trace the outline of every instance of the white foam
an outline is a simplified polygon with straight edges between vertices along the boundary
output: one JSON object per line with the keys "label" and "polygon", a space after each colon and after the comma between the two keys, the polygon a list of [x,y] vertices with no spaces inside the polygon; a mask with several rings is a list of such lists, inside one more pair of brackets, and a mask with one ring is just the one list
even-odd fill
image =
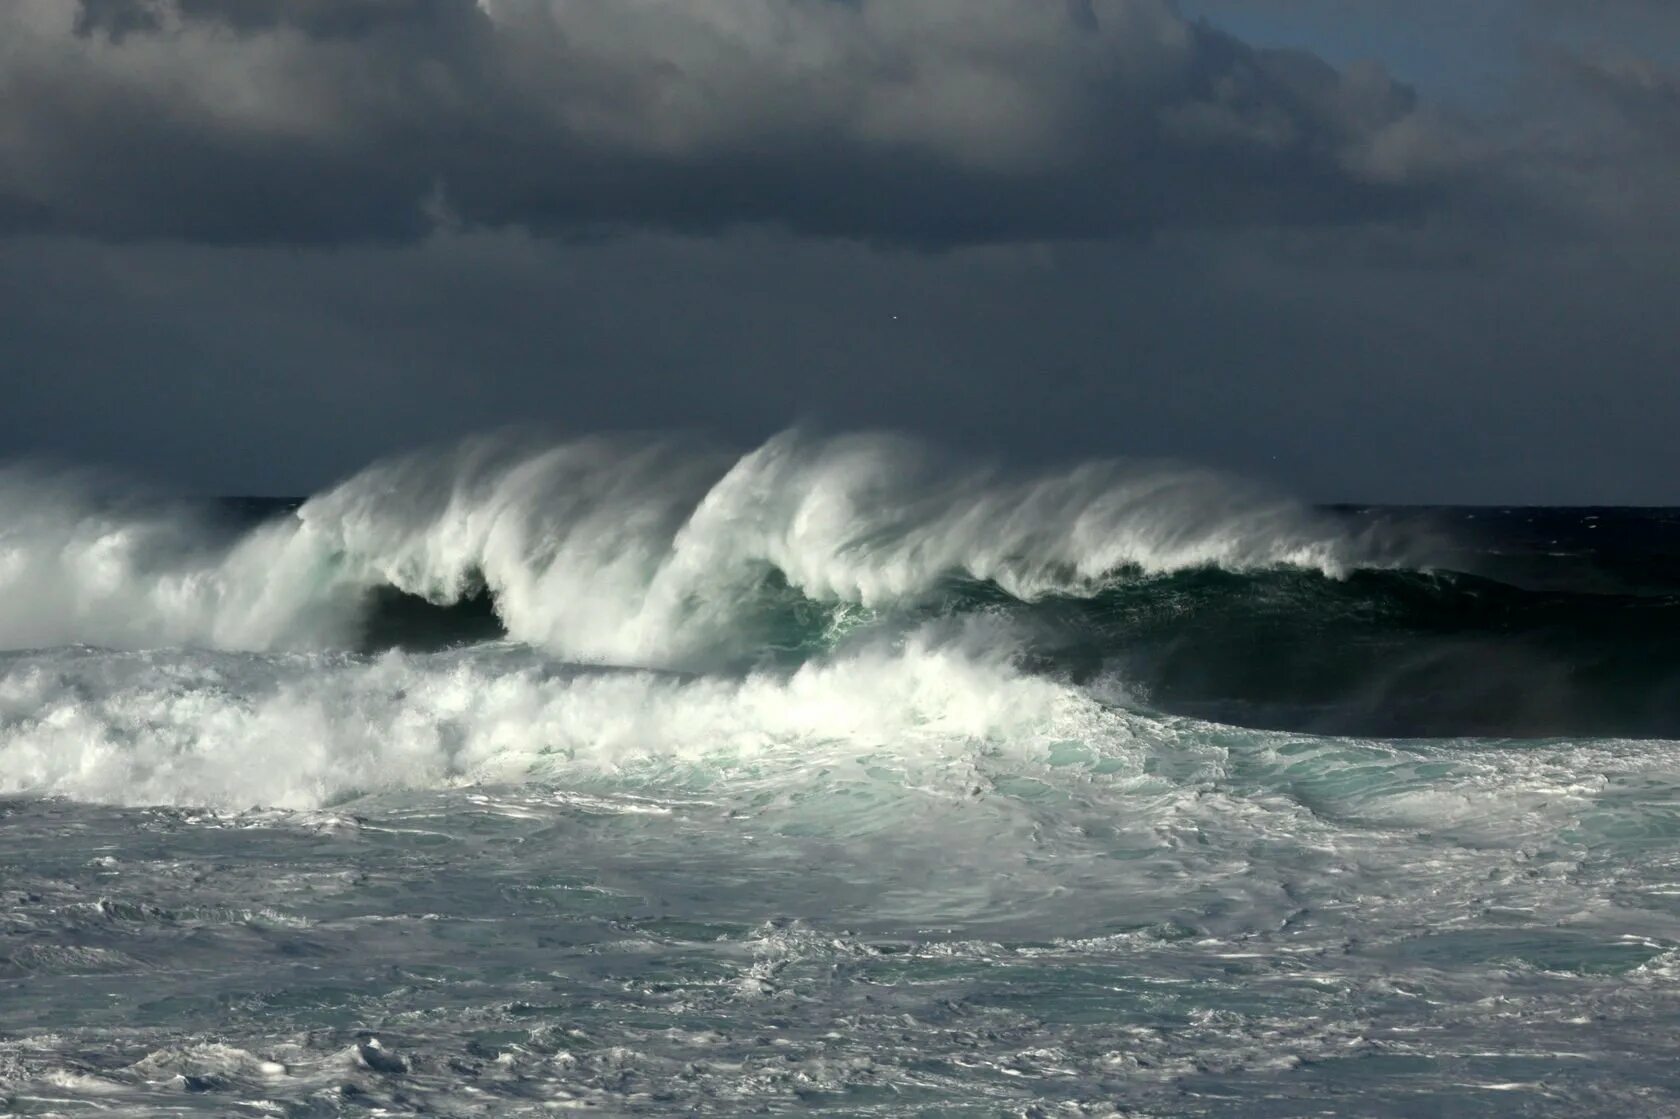
{"label": "white foam", "polygon": [[15,660],[0,672],[0,790],[116,803],[315,808],[362,792],[621,772],[651,765],[819,764],[881,751],[939,768],[983,748],[1036,755],[1063,739],[1101,739],[1120,752],[1126,749],[1122,718],[1071,686],[1015,672],[992,634],[965,631],[913,637],[902,649],[868,649],[782,675],[692,679],[645,671],[562,671],[531,656],[470,654],[419,657],[395,653],[370,661],[326,655],[122,654],[71,650]]}
{"label": "white foam", "polygon": [[54,474],[14,466],[0,471],[0,647],[13,649],[83,643],[135,648],[190,644],[226,648],[272,648],[331,645],[349,640],[356,626],[355,604],[364,589],[330,564],[330,556],[293,523],[266,524],[240,536],[220,530],[182,504],[145,501],[89,474]]}
{"label": "white foam", "polygon": [[437,602],[452,602],[486,583],[510,635],[568,658],[663,667],[699,667],[752,650],[764,641],[765,578],[775,574],[809,600],[884,608],[924,595],[952,575],[992,580],[1017,597],[1090,592],[1124,568],[1154,573],[1208,565],[1241,569],[1294,563],[1336,574],[1365,559],[1360,545],[1303,507],[1205,471],[1109,461],[1029,478],[948,460],[907,439],[871,434],[819,440],[789,432],[738,458],[657,440],[587,439],[554,445],[492,437],[381,463],[307,502],[296,515],[229,539],[183,510],[116,502],[86,482],[15,469],[0,473],[0,648],[83,642],[127,648],[184,645],[253,650],[339,647],[355,638],[358,603],[370,587],[388,584]]}

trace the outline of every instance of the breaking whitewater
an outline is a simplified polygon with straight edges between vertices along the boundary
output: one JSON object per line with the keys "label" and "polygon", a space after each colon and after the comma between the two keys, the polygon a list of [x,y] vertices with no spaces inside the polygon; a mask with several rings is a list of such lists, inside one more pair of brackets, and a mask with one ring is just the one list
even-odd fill
{"label": "breaking whitewater", "polygon": [[159,500],[84,471],[0,468],[0,1112],[43,1115],[684,1114],[1287,1116],[1675,1115],[1680,944],[1680,515],[1656,510],[1317,510],[1208,471],[1115,461],[1031,476],[954,460],[903,438],[786,434],[743,456],[681,441],[611,437],[559,443],[500,436],[378,464],[306,502]]}

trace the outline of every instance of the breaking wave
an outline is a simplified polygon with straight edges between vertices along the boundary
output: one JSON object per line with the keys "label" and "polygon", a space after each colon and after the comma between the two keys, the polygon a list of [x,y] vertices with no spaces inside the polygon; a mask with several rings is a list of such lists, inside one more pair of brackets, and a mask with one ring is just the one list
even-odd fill
{"label": "breaking wave", "polygon": [[1244,571],[1291,566],[1339,577],[1357,565],[1395,560],[1371,536],[1358,537],[1312,509],[1204,470],[1107,461],[1029,478],[951,460],[907,439],[884,435],[817,439],[789,432],[740,457],[668,441],[596,438],[551,445],[498,437],[380,463],[279,516],[245,527],[199,510],[114,496],[95,481],[14,468],[0,477],[0,646],[14,648],[84,643],[126,648],[187,645],[229,650],[358,648],[381,626],[402,630],[403,597],[458,607],[483,636],[490,611],[508,636],[571,660],[660,667],[704,668],[745,659],[790,640],[789,627],[826,629],[854,615],[917,606],[955,579],[983,583],[1018,601],[1095,594],[1118,579],[1202,568]]}
{"label": "breaking wave", "polygon": [[379,464],[308,500],[160,501],[84,473],[0,470],[0,984],[0,1108],[505,1114],[563,1106],[703,1112],[957,1108],[1012,1114],[1225,1113],[1357,1097],[1387,1115],[1435,1113],[1459,1098],[1528,1114],[1560,1102],[1594,1114],[1653,1114],[1673,1094],[1660,1043],[1676,1009],[1675,840],[1680,718],[1680,510],[1316,510],[1207,471],[1117,461],[1028,476],[954,460],[901,438],[787,434],[743,456],[673,441],[484,439]]}
{"label": "breaking wave", "polygon": [[959,762],[979,747],[1046,750],[1061,742],[1127,756],[1175,717],[1259,729],[1380,737],[1680,735],[1680,593],[1644,579],[1637,592],[1521,586],[1424,562],[1432,555],[1481,564],[1426,522],[1315,509],[1209,471],[1115,460],[1029,476],[953,459],[902,437],[872,435],[820,438],[793,432],[740,456],[680,441],[624,437],[554,443],[500,436],[386,461],[302,502],[181,503],[144,498],[88,475],[15,467],[0,473],[0,649],[0,779],[0,790],[187,803],[320,805],[370,789],[530,777],[555,766],[612,769],[783,750],[808,758],[926,740],[928,756]]}

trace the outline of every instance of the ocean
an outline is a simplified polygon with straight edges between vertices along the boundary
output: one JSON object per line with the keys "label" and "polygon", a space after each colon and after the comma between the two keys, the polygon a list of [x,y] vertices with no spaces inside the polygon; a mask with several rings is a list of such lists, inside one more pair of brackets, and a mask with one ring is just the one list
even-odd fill
{"label": "ocean", "polygon": [[791,433],[742,455],[693,440],[619,435],[557,442],[503,434],[384,461],[306,500],[172,499],[92,471],[14,465],[0,476],[0,1113],[63,1116],[657,1115],[1373,1117],[1680,1116],[1680,510],[1315,507],[1209,470],[1120,460],[1028,474],[962,460],[898,436]]}

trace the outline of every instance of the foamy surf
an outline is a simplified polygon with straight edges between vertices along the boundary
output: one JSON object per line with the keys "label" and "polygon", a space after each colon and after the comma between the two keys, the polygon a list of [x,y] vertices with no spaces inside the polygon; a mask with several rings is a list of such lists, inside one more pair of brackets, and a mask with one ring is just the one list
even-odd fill
{"label": "foamy surf", "polygon": [[1494,540],[1453,541],[1447,517],[1311,509],[1205,471],[1112,462],[1026,476],[951,460],[900,438],[786,435],[742,456],[654,439],[482,440],[379,464],[304,502],[158,503],[84,475],[11,469],[0,478],[0,1109],[23,1114],[683,1114],[1291,1116],[1352,1101],[1374,1117],[1448,1113],[1469,1097],[1488,1115],[1660,1114],[1679,1085],[1666,1059],[1680,976],[1680,748],[1673,632],[1680,596],[1654,545],[1670,521],[1625,511],[1475,514]]}
{"label": "foamy surf", "polygon": [[1125,718],[1079,688],[1016,671],[990,626],[933,627],[892,647],[865,647],[786,672],[717,677],[565,665],[511,645],[422,656],[394,652],[373,659],[334,654],[123,653],[78,649],[0,659],[0,791],[126,804],[314,808],[373,792],[656,772],[678,766],[706,767],[722,775],[747,766],[805,767],[872,754],[933,766],[983,750],[1042,754],[1053,743],[1076,742],[1099,752],[1126,751]]}

